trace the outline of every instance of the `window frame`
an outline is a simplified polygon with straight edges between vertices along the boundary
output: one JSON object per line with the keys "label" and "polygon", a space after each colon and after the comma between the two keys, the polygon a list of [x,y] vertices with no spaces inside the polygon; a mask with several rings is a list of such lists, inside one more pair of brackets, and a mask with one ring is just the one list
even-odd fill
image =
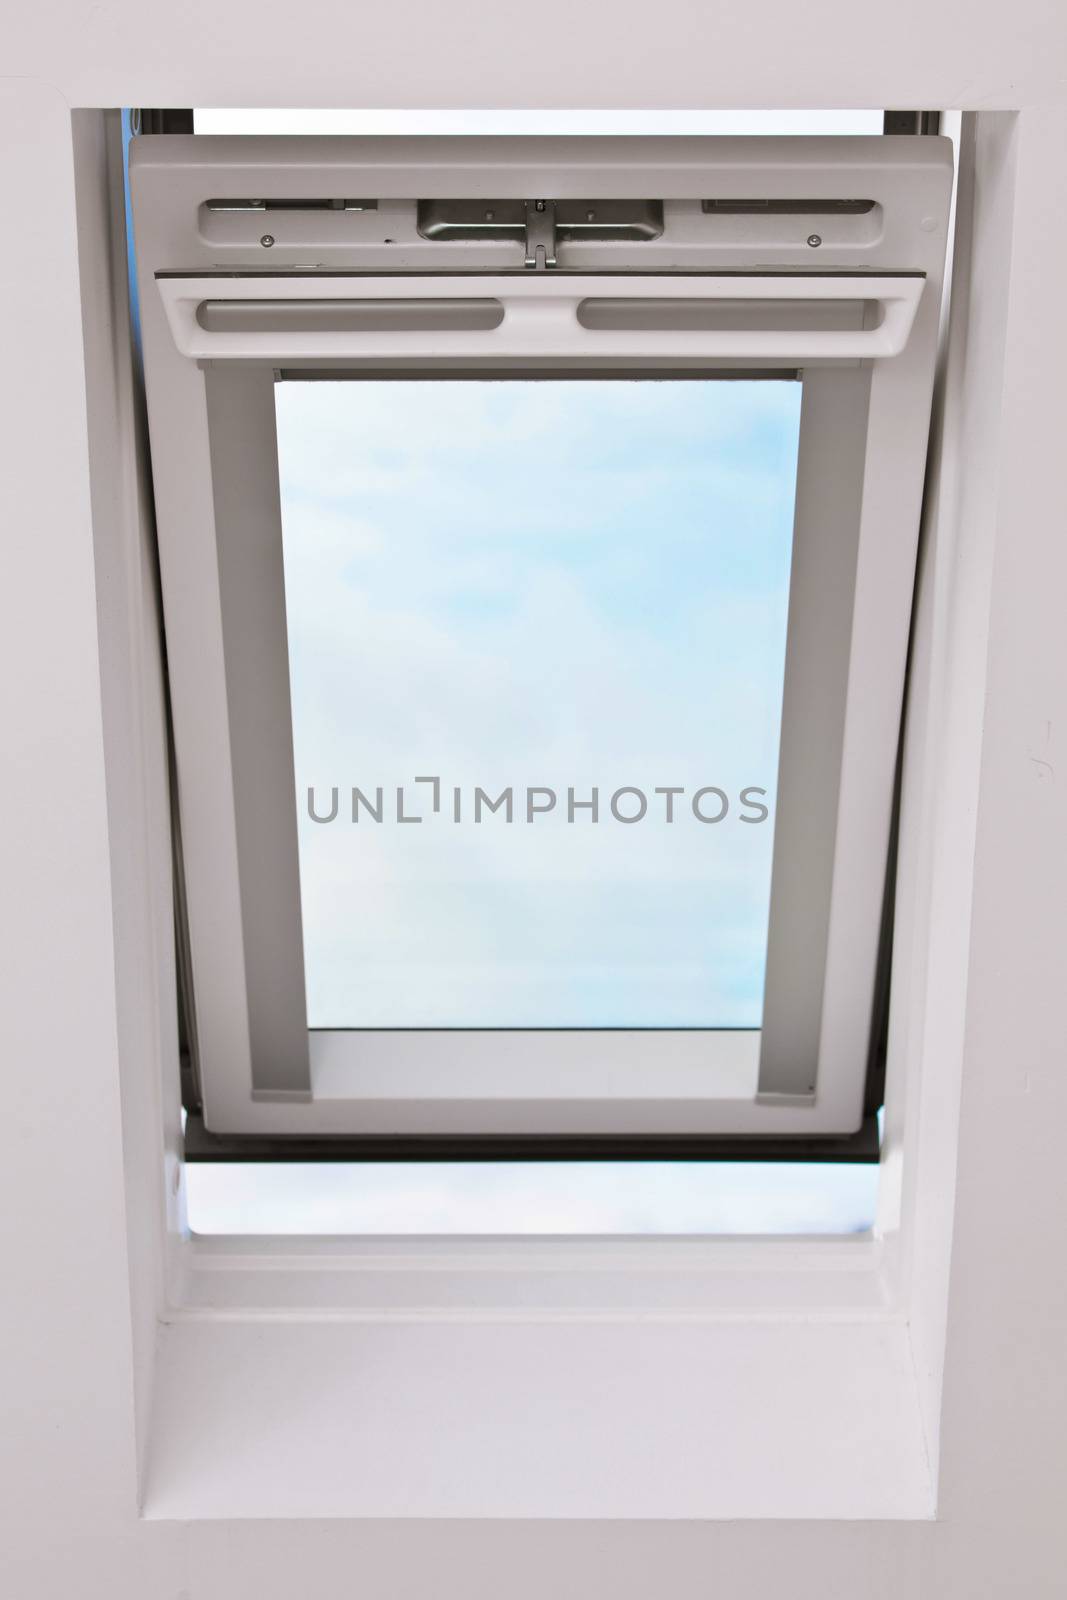
{"label": "window frame", "polygon": [[[195,1032],[207,1126],[213,1133],[276,1137],[689,1137],[803,1138],[850,1134],[861,1125],[951,176],[948,141],[880,138],[433,141],[225,139],[144,136],[133,144],[131,168],[196,1017]],[[819,284],[925,277],[905,346],[890,358],[796,353],[808,346],[751,341],[745,367],[803,366],[804,381],[764,1023],[756,1075],[742,1030],[333,1030],[307,1036],[273,396],[275,377],[352,363],[277,342],[269,348],[206,338],[182,353],[175,307],[198,297],[277,293],[282,278],[232,258],[219,265],[219,239],[203,239],[191,195],[260,192],[369,192],[398,203],[483,185],[486,193],[523,193],[533,163],[545,190],[561,197],[655,187],[680,200],[714,194],[872,194],[879,206],[879,230],[831,244],[816,275],[806,241],[783,246],[773,269],[754,267],[742,219],[731,217],[724,242],[699,256],[705,277],[797,279]],[[682,378],[736,371],[677,353],[668,337],[648,360]],[[340,282],[336,252],[328,275],[288,272],[288,292],[327,297]],[[735,1063],[731,1093],[704,1093],[709,1047]],[[427,272],[455,274],[455,246],[426,243]],[[465,293],[528,286],[535,273],[513,280],[468,279]],[[853,582],[840,582],[841,551],[855,549]],[[563,354],[575,376],[600,357]],[[441,1093],[442,1062],[451,1055],[447,1092]]]}

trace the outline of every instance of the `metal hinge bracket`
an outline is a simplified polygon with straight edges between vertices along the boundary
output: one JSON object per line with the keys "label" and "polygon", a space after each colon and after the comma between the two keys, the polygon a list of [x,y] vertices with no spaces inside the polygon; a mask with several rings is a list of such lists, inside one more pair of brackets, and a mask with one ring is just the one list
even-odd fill
{"label": "metal hinge bracket", "polygon": [[554,202],[543,200],[525,202],[525,267],[537,270],[544,270],[556,266],[556,208]]}

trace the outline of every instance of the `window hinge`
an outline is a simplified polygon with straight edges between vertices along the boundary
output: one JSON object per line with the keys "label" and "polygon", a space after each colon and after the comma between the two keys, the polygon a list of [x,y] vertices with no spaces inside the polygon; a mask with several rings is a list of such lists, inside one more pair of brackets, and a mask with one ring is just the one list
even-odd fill
{"label": "window hinge", "polygon": [[543,200],[525,202],[525,266],[538,271],[556,266],[556,208],[554,202]]}

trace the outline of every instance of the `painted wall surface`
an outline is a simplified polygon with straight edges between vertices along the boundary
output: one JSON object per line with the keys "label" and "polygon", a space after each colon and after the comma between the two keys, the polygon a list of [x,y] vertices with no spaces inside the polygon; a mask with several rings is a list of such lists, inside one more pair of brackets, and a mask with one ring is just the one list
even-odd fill
{"label": "painted wall surface", "polygon": [[4,71],[54,83],[74,105],[505,107],[835,107],[935,106],[985,109],[1057,104],[1064,93],[1063,17],[1056,0],[1021,0],[1010,8],[989,0],[902,0],[890,9],[842,0],[814,0],[800,8],[775,0],[749,7],[716,0],[666,0],[660,5],[542,0],[535,10],[514,0],[494,5],[474,0],[438,5],[429,0],[354,9],[346,0],[310,0],[296,11],[239,0],[193,0],[181,7],[110,0],[81,5],[65,4],[24,12],[7,28]]}
{"label": "painted wall surface", "polygon": [[[1067,161],[1067,13],[1049,0],[1006,7],[935,0],[877,11],[836,0],[726,8],[696,4],[493,7],[417,3],[365,12],[322,0],[291,12],[227,0],[170,10],[105,0],[26,12],[7,22],[0,96],[0,187],[10,223],[0,255],[2,526],[0,530],[0,794],[0,1050],[4,1087],[0,1593],[12,1600],[223,1600],[416,1595],[702,1595],[1041,1600],[1067,1591],[1063,1440],[1067,1435],[1067,1288],[1063,967],[1067,941],[1067,795],[1061,750],[1067,709],[1067,552],[1062,507],[1063,372],[1067,369],[1067,217],[1056,203]],[[96,613],[111,577],[94,557],[70,116],[72,106],[198,104],[584,105],[913,105],[1028,108],[979,125],[976,212],[1011,235],[1010,256],[986,276],[978,261],[962,338],[969,349],[945,460],[984,488],[980,501],[948,497],[960,518],[983,516],[990,570],[986,692],[974,829],[958,1166],[942,1399],[939,1516],[935,1522],[144,1522],[138,1518],[134,1396],[150,1382],[152,1315],[137,1227],[128,1232],[117,1059],[137,1046],[125,980],[137,919],[114,899],[115,851],[131,847],[105,787],[106,718]],[[917,1275],[948,1245],[934,1217],[939,1196],[917,1230]],[[999,394],[978,418],[962,404],[992,382]],[[940,1333],[927,1328],[915,1345],[935,1352]]]}

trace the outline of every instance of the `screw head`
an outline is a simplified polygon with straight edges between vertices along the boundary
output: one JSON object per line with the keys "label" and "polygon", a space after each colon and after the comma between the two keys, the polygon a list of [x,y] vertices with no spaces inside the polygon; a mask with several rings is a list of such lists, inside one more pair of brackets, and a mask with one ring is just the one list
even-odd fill
{"label": "screw head", "polygon": [[265,248],[269,248],[273,246],[275,242],[274,236],[265,233],[260,240],[261,246]]}
{"label": "screw head", "polygon": [[809,247],[816,248],[820,246],[822,242],[821,236],[813,233],[814,234],[809,235],[806,241]]}

